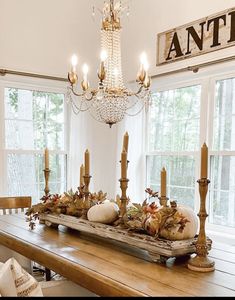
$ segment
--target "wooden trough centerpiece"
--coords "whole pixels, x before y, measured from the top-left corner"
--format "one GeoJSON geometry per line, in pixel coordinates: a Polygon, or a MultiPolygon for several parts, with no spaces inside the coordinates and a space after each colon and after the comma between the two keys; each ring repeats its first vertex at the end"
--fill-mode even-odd
{"type": "Polygon", "coordinates": [[[150,204],[145,200],[142,205],[133,203],[132,207],[127,205],[129,201],[127,194],[128,182],[127,175],[128,159],[127,161],[128,137],[127,132],[124,137],[123,146],[123,150],[121,156],[121,177],[120,181],[121,195],[117,203],[119,208],[116,219],[111,222],[102,222],[89,218],[89,214],[91,210],[98,207],[103,212],[104,208],[103,201],[106,195],[100,192],[95,196],[89,192],[89,185],[91,176],[89,171],[90,163],[90,157],[87,149],[85,153],[85,169],[81,165],[80,180],[80,186],[75,194],[72,195],[72,202],[68,204],[68,200],[61,197],[61,202],[57,201],[60,198],[50,196],[48,187],[49,173],[48,162],[46,168],[48,171],[45,175],[45,179],[46,185],[44,203],[38,206],[36,210],[32,210],[28,213],[31,229],[35,224],[32,220],[32,211],[40,221],[48,226],[57,227],[61,225],[86,233],[114,241],[117,241],[132,247],[147,251],[149,255],[154,262],[164,262],[169,258],[189,255],[193,253],[197,254],[196,258],[189,261],[189,268],[194,270],[203,272],[212,271],[214,264],[207,259],[207,253],[211,249],[212,241],[205,234],[205,219],[207,215],[205,211],[205,201],[206,195],[205,184],[200,184],[202,182],[210,182],[206,179],[207,171],[207,147],[204,143],[202,150],[202,171],[203,177],[199,181],[199,187],[201,202],[199,217],[200,225],[199,235],[196,235],[197,229],[195,226],[193,219],[188,218],[187,212],[183,206],[184,213],[177,206],[176,201],[170,201],[170,207],[167,203],[169,199],[166,196],[166,171],[164,167],[161,173],[161,197],[158,196],[158,192],[154,192],[149,188],[145,190],[151,197],[159,197],[160,208],[156,205],[155,201],[150,204]],[[182,235],[188,223],[192,222],[194,229],[182,235]],[[68,205],[62,209],[63,204],[68,205]],[[94,202],[94,198],[99,200],[94,202]],[[201,251],[202,247],[206,251],[201,251]]]}
{"type": "MultiPolygon", "coordinates": [[[[196,247],[197,237],[192,239],[177,241],[172,241],[158,238],[150,236],[146,234],[138,233],[130,231],[109,225],[93,222],[84,219],[66,215],[60,214],[61,215],[47,214],[40,214],[40,222],[44,223],[48,226],[54,226],[63,225],[76,230],[86,233],[92,234],[99,237],[106,238],[124,243],[133,247],[148,251],[149,255],[154,262],[165,262],[168,258],[173,257],[185,256],[196,252],[196,247]]],[[[207,239],[207,245],[210,250],[212,241],[209,239],[207,239]]]]}

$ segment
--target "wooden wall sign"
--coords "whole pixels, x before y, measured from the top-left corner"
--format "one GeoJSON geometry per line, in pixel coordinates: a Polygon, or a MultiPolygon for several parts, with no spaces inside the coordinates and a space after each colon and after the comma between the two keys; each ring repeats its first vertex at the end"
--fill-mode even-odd
{"type": "Polygon", "coordinates": [[[224,48],[235,45],[235,7],[224,11],[190,23],[158,34],[157,43],[157,65],[192,57],[224,48]]]}

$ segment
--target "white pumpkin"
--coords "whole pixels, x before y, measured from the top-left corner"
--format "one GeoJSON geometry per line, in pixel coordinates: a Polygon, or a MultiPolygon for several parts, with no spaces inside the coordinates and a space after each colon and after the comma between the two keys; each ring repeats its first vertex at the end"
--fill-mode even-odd
{"type": "Polygon", "coordinates": [[[87,217],[89,221],[97,222],[105,224],[109,224],[113,222],[118,218],[119,214],[119,208],[117,204],[113,202],[105,201],[104,203],[98,204],[93,206],[89,209],[87,213],[87,217]]]}
{"type": "MultiPolygon", "coordinates": [[[[159,236],[169,240],[181,240],[190,239],[194,237],[196,235],[198,227],[198,220],[197,216],[193,210],[189,207],[180,205],[176,208],[178,213],[182,214],[189,222],[186,222],[185,226],[182,232],[178,231],[180,227],[180,225],[176,225],[175,227],[169,229],[163,228],[160,231],[159,236]]],[[[171,221],[173,217],[169,217],[166,221],[166,223],[171,221]]]]}

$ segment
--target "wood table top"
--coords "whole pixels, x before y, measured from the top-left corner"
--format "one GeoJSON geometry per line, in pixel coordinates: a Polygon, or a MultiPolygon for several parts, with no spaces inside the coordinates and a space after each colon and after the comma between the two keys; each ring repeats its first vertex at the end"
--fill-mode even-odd
{"type": "Polygon", "coordinates": [[[148,260],[147,254],[145,251],[129,247],[118,242],[113,242],[107,239],[97,238],[92,235],[86,235],[79,232],[60,225],[58,229],[50,228],[42,224],[37,224],[34,230],[30,230],[29,225],[25,220],[25,216],[20,214],[0,216],[0,244],[4,245],[73,281],[99,295],[104,296],[235,296],[235,247],[213,243],[210,256],[215,262],[216,271],[207,273],[201,273],[189,270],[187,267],[187,259],[169,259],[166,265],[154,263],[148,260]]]}

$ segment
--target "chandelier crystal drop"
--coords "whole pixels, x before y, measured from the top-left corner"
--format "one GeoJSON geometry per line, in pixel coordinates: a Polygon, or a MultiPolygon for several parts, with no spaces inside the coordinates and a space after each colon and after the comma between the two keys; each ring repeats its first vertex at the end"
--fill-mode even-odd
{"type": "Polygon", "coordinates": [[[150,89],[151,79],[148,73],[148,64],[146,54],[142,53],[140,60],[140,66],[136,80],[138,84],[137,91],[133,92],[125,87],[122,73],[121,54],[121,30],[120,17],[123,11],[122,5],[121,1],[110,0],[109,3],[105,1],[103,11],[101,34],[101,53],[100,58],[101,60],[98,72],[99,83],[97,89],[91,89],[88,80],[88,67],[85,63],[82,68],[83,73],[83,77],[81,81],[81,92],[77,92],[78,78],[76,70],[78,60],[76,55],[73,55],[71,61],[71,70],[68,74],[68,79],[70,83],[67,93],[67,100],[70,102],[75,114],[85,111],[89,111],[92,116],[98,121],[108,124],[110,127],[119,122],[127,115],[136,115],[145,107],[149,106],[151,99],[151,94],[150,89]]]}

